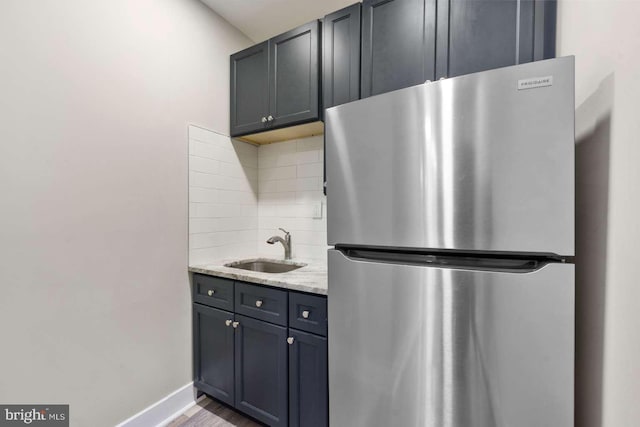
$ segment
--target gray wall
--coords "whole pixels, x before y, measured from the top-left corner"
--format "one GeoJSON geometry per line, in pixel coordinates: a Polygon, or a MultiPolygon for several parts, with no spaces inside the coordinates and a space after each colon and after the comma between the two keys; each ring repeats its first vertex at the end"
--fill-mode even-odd
{"type": "Polygon", "coordinates": [[[73,426],[107,426],[116,424],[191,381],[190,314],[187,268],[187,123],[192,122],[228,135],[228,55],[250,44],[248,39],[197,0],[3,0],[0,9],[0,301],[0,403],[70,403],[73,426]]]}
{"type": "Polygon", "coordinates": [[[638,106],[640,99],[639,60],[640,32],[637,17],[640,13],[640,1],[560,0],[558,10],[558,55],[576,55],[576,202],[577,222],[576,255],[577,269],[576,292],[576,427],[628,427],[640,425],[640,406],[637,399],[640,394],[640,332],[639,287],[640,267],[640,124],[638,106]]]}

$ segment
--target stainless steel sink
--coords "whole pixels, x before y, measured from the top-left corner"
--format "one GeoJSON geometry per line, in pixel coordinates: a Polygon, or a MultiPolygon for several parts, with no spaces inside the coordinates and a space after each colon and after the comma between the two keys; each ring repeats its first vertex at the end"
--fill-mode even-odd
{"type": "Polygon", "coordinates": [[[292,271],[300,268],[306,266],[306,264],[275,260],[265,259],[256,259],[252,260],[243,260],[225,264],[226,267],[228,267],[252,271],[270,273],[282,273],[292,271]]]}

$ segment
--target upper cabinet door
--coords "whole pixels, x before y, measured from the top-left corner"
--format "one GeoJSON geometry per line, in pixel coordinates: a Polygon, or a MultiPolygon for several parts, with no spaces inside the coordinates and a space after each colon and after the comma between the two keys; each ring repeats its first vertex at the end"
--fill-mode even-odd
{"type": "Polygon", "coordinates": [[[528,62],[535,60],[551,58],[555,56],[555,1],[523,0],[483,1],[473,0],[438,0],[438,10],[436,70],[436,78],[450,77],[528,62]]]}
{"type": "Polygon", "coordinates": [[[362,63],[361,94],[362,98],[418,84],[434,79],[435,72],[436,0],[364,0],[362,7],[362,63]]]}
{"type": "Polygon", "coordinates": [[[325,16],[323,24],[323,107],[327,108],[360,99],[360,39],[361,17],[361,4],[357,3],[325,16]]]}
{"type": "Polygon", "coordinates": [[[289,124],[297,124],[317,120],[319,116],[319,53],[320,38],[319,21],[313,21],[271,39],[270,44],[269,86],[270,102],[270,126],[279,127],[289,124]]]}
{"type": "Polygon", "coordinates": [[[269,42],[265,41],[235,54],[231,55],[230,67],[230,134],[234,136],[250,133],[264,128],[269,108],[269,96],[268,73],[269,65],[268,50],[269,42]]]}

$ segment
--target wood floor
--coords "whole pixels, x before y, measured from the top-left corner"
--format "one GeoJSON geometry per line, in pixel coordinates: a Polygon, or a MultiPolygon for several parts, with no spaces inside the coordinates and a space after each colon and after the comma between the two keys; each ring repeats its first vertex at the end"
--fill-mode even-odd
{"type": "Polygon", "coordinates": [[[259,427],[263,425],[249,419],[216,401],[206,397],[166,426],[169,427],[259,427]]]}

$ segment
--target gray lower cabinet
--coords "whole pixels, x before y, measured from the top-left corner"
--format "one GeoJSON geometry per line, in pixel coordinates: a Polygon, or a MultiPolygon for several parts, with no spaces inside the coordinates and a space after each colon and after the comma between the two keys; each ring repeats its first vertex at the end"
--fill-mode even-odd
{"type": "Polygon", "coordinates": [[[326,297],[198,274],[193,274],[193,325],[194,381],[196,388],[267,425],[277,427],[295,426],[316,427],[328,426],[328,399],[327,314],[326,297]],[[229,307],[231,302],[233,312],[216,308],[220,306],[229,307]]]}
{"type": "Polygon", "coordinates": [[[451,77],[507,66],[555,57],[556,2],[544,0],[506,0],[502,1],[442,0],[437,3],[437,16],[436,78],[451,77]]]}
{"type": "Polygon", "coordinates": [[[320,118],[320,22],[315,20],[230,56],[230,136],[241,136],[284,127],[316,121],[320,118]]]}
{"type": "Polygon", "coordinates": [[[436,23],[436,0],[364,0],[362,6],[362,51],[361,94],[362,98],[422,83],[434,79],[435,71],[436,23]]]}
{"type": "Polygon", "coordinates": [[[323,20],[322,42],[323,74],[323,107],[327,108],[360,99],[360,60],[361,4],[357,3],[325,16],[323,20]]]}
{"type": "Polygon", "coordinates": [[[237,314],[236,319],[238,325],[236,330],[235,343],[236,364],[235,375],[235,405],[238,409],[271,426],[281,426],[286,427],[288,423],[288,404],[287,363],[286,328],[237,314]]]}
{"type": "Polygon", "coordinates": [[[235,363],[234,348],[234,330],[231,326],[234,319],[233,313],[194,303],[193,308],[194,375],[194,383],[197,388],[227,404],[234,405],[235,389],[234,367],[235,363]]]}
{"type": "Polygon", "coordinates": [[[313,334],[289,328],[289,414],[291,427],[328,427],[328,369],[327,338],[313,334]]]}

